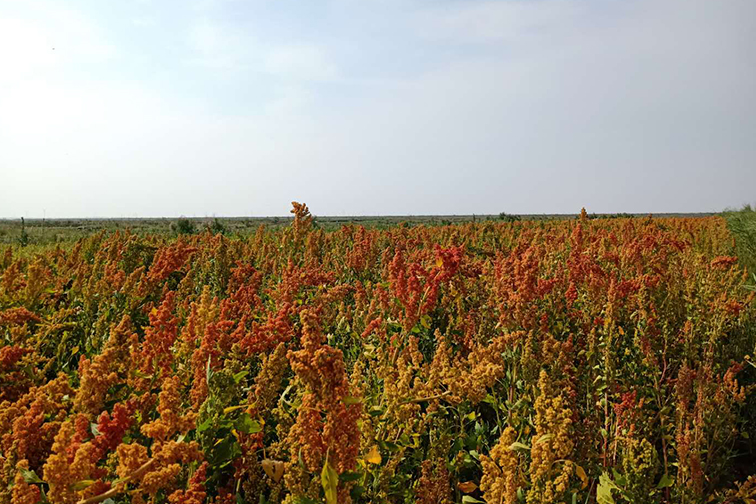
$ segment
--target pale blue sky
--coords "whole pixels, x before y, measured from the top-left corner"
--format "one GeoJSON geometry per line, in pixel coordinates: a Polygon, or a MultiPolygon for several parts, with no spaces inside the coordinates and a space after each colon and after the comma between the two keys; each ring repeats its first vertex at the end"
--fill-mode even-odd
{"type": "Polygon", "coordinates": [[[0,0],[0,217],[284,215],[293,200],[305,201],[318,215],[524,213],[622,212],[711,211],[756,201],[756,0],[180,0],[0,0]]]}

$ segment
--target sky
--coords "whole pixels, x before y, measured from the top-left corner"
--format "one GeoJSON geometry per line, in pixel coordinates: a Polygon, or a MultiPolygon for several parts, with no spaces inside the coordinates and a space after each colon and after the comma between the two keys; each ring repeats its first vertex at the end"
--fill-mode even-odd
{"type": "Polygon", "coordinates": [[[4,0],[0,0],[0,217],[262,216],[287,214],[293,200],[306,202],[315,215],[383,215],[532,213],[623,212],[709,212],[756,202],[756,0],[4,0]]]}

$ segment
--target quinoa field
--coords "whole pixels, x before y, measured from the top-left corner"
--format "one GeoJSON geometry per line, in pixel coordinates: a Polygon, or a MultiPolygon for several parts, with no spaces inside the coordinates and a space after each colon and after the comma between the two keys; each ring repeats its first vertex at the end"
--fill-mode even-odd
{"type": "Polygon", "coordinates": [[[732,232],[725,217],[591,219],[585,212],[576,219],[462,222],[439,225],[392,225],[376,228],[350,224],[320,229],[305,205],[294,203],[294,220],[273,228],[262,225],[242,236],[206,229],[189,234],[100,231],[63,243],[0,245],[0,504],[224,503],[419,503],[511,504],[582,503],[756,503],[756,295],[741,236],[732,232]]]}

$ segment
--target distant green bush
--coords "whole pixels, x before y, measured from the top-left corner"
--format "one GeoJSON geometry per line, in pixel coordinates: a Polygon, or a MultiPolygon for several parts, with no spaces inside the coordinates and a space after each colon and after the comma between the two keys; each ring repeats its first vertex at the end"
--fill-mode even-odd
{"type": "Polygon", "coordinates": [[[225,226],[216,217],[210,222],[206,223],[206,230],[212,234],[225,234],[227,230],[225,226]]]}
{"type": "Polygon", "coordinates": [[[724,213],[730,229],[735,238],[735,247],[741,263],[748,268],[750,274],[756,274],[756,212],[750,204],[746,204],[739,211],[728,211],[724,213]]]}
{"type": "Polygon", "coordinates": [[[175,222],[171,224],[171,230],[179,234],[195,234],[196,230],[194,223],[190,220],[186,218],[182,217],[175,222]]]}
{"type": "Polygon", "coordinates": [[[501,212],[498,217],[500,221],[501,220],[502,220],[506,222],[516,222],[521,220],[521,216],[514,214],[508,214],[505,212],[501,212]]]}
{"type": "Polygon", "coordinates": [[[27,246],[28,245],[30,240],[29,237],[28,233],[27,233],[25,224],[25,220],[22,216],[21,221],[21,232],[19,238],[19,244],[23,247],[27,246]]]}

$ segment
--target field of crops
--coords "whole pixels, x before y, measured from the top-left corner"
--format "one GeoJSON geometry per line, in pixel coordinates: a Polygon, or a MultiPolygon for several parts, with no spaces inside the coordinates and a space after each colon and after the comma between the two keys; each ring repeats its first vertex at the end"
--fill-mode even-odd
{"type": "Polygon", "coordinates": [[[207,231],[180,237],[103,232],[64,246],[52,244],[31,250],[9,245],[0,249],[0,503],[328,503],[652,503],[756,503],[756,305],[748,276],[737,258],[735,240],[722,217],[602,219],[476,223],[372,229],[349,225],[333,232],[315,229],[306,206],[296,204],[292,225],[235,239],[207,231]]]}

